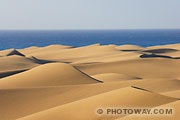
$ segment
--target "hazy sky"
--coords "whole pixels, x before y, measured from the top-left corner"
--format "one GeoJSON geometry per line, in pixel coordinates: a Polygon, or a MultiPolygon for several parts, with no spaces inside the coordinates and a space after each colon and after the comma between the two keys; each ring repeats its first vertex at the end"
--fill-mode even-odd
{"type": "Polygon", "coordinates": [[[140,29],[167,28],[180,28],[180,0],[0,0],[0,29],[140,29]]]}

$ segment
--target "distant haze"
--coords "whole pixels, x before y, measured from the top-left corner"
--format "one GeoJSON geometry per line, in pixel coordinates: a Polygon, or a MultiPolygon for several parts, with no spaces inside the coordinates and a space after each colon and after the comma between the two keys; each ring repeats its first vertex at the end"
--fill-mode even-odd
{"type": "Polygon", "coordinates": [[[0,0],[0,29],[180,29],[180,0],[0,0]]]}

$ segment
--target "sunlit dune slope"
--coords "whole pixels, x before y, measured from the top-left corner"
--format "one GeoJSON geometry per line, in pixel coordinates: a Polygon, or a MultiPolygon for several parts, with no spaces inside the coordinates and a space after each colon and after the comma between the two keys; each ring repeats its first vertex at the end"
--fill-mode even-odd
{"type": "Polygon", "coordinates": [[[32,69],[28,71],[11,76],[1,79],[0,80],[0,88],[17,88],[22,87],[20,88],[29,87],[48,86],[50,86],[67,85],[86,84],[98,83],[100,82],[96,80],[87,75],[79,70],[68,64],[62,63],[50,63],[48,64],[42,65],[38,67],[32,69]]]}
{"type": "MultiPolygon", "coordinates": [[[[104,115],[100,115],[100,116],[96,114],[96,110],[99,108],[114,107],[114,106],[125,107],[153,107],[169,103],[175,101],[176,101],[176,99],[158,94],[134,88],[128,87],[129,88],[124,88],[112,91],[95,96],[84,99],[67,104],[43,111],[23,118],[18,120],[56,120],[60,119],[71,120],[99,120],[99,119],[103,120],[107,120],[109,116],[104,115]]],[[[110,119],[114,118],[111,115],[109,119],[110,119]]],[[[115,119],[118,116],[114,116],[115,119]]]]}
{"type": "Polygon", "coordinates": [[[163,79],[172,78],[177,78],[175,77],[179,76],[180,68],[180,64],[179,60],[174,59],[156,58],[147,58],[145,59],[137,59],[122,61],[111,62],[95,64],[90,64],[86,65],[82,64],[77,66],[79,69],[86,73],[90,75],[93,75],[107,73],[117,73],[122,74],[139,77],[140,78],[165,78],[163,79]]]}

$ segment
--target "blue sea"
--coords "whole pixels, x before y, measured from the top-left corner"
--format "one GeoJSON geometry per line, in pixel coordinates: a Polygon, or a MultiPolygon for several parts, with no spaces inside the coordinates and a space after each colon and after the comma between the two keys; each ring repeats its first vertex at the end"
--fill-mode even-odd
{"type": "Polygon", "coordinates": [[[20,48],[24,48],[32,46],[38,46],[40,47],[55,44],[67,45],[76,47],[89,45],[92,44],[99,43],[103,45],[112,44],[121,45],[128,44],[137,45],[145,47],[149,46],[160,45],[171,44],[180,43],[180,29],[176,30],[170,29],[172,30],[1,30],[0,33],[0,50],[12,48],[18,49],[20,48]]]}

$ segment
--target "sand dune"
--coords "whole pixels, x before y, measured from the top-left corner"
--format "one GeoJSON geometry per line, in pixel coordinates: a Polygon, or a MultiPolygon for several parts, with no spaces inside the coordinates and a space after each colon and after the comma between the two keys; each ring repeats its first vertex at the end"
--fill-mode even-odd
{"type": "Polygon", "coordinates": [[[9,53],[15,49],[8,49],[6,50],[1,50],[0,52],[0,56],[5,56],[9,53]]]}
{"type": "Polygon", "coordinates": [[[0,67],[1,65],[0,70],[1,72],[10,71],[20,70],[34,68],[32,67],[38,66],[38,63],[37,63],[33,60],[26,57],[15,55],[11,56],[0,57],[0,67]]]}
{"type": "Polygon", "coordinates": [[[130,115],[126,116],[117,116],[97,115],[96,112],[97,108],[116,107],[149,107],[151,108],[162,107],[166,108],[171,107],[178,112],[179,110],[180,88],[180,44],[165,45],[159,46],[152,46],[146,48],[134,45],[105,45],[96,44],[87,46],[77,47],[58,45],[52,45],[44,47],[38,47],[34,46],[23,49],[11,49],[0,51],[0,119],[5,120],[13,120],[17,119],[22,120],[101,120],[153,120],[178,120],[180,115],[176,114],[168,117],[166,116],[134,116],[130,115]]]}
{"type": "Polygon", "coordinates": [[[144,54],[140,55],[140,58],[163,58],[176,59],[180,59],[180,58],[168,56],[164,55],[150,54],[144,54]]]}
{"type": "Polygon", "coordinates": [[[149,49],[157,49],[161,48],[161,49],[165,48],[169,49],[168,48],[176,49],[180,50],[180,44],[170,44],[166,45],[162,45],[156,46],[146,47],[149,49]]]}
{"type": "Polygon", "coordinates": [[[15,50],[9,51],[11,52],[6,55],[8,56],[17,55],[21,56],[25,56],[25,55],[14,49],[15,50]]]}
{"type": "Polygon", "coordinates": [[[1,112],[0,117],[4,119],[2,120],[7,120],[12,119],[12,120],[26,116],[32,114],[61,105],[65,104],[82,99],[86,98],[106,92],[110,91],[124,87],[130,86],[133,82],[123,82],[125,83],[107,84],[94,84],[74,85],[59,86],[53,87],[42,87],[30,88],[10,89],[0,89],[0,107],[1,105],[0,114],[1,112]],[[14,109],[16,109],[16,112],[14,112],[14,109]]]}
{"type": "Polygon", "coordinates": [[[24,54],[19,51],[15,49],[10,49],[6,50],[0,51],[0,55],[3,56],[10,56],[15,55],[22,56],[26,56],[24,54]]]}
{"type": "Polygon", "coordinates": [[[179,76],[180,66],[179,60],[173,59],[156,58],[156,59],[147,58],[145,59],[136,59],[124,61],[111,62],[96,64],[90,64],[86,65],[82,64],[83,65],[78,65],[77,67],[84,72],[90,75],[102,74],[103,73],[116,73],[129,75],[134,76],[136,76],[140,78],[163,78],[165,79],[170,78],[168,79],[177,78],[175,77],[179,76]]]}
{"type": "Polygon", "coordinates": [[[127,51],[125,50],[129,51],[132,51],[145,50],[146,48],[134,45],[121,45],[116,47],[117,49],[127,51]]]}
{"type": "Polygon", "coordinates": [[[180,90],[173,90],[175,91],[170,91],[163,93],[164,95],[176,98],[180,98],[180,90]]]}
{"type": "Polygon", "coordinates": [[[28,59],[34,62],[34,63],[43,64],[49,63],[58,62],[58,61],[47,60],[39,59],[33,56],[28,57],[26,58],[28,59]]]}
{"type": "Polygon", "coordinates": [[[151,49],[143,51],[143,52],[154,53],[166,53],[179,51],[177,49],[165,48],[163,49],[151,49]]]}
{"type": "MultiPolygon", "coordinates": [[[[143,84],[141,82],[141,81],[126,81],[122,82],[116,83],[111,82],[107,84],[91,84],[79,85],[67,86],[51,87],[31,88],[11,89],[4,89],[0,90],[0,105],[1,107],[0,112],[2,113],[0,116],[4,120],[15,119],[23,117],[32,114],[61,105],[65,104],[85,98],[104,93],[109,91],[118,89],[120,88],[138,84],[139,83],[143,84]],[[16,112],[14,112],[14,109],[16,109],[16,112]]],[[[160,85],[160,83],[152,82],[154,83],[146,83],[148,84],[143,86],[148,86],[149,89],[152,90],[154,89],[153,85],[157,85],[156,87],[160,85]]],[[[166,86],[162,85],[161,87],[156,88],[156,90],[158,89],[169,88],[166,86]]]]}
{"type": "Polygon", "coordinates": [[[120,81],[133,80],[138,80],[142,79],[134,76],[130,76],[121,74],[113,73],[106,73],[104,74],[99,74],[92,76],[94,78],[100,80],[104,82],[116,82],[120,81]]]}
{"type": "Polygon", "coordinates": [[[176,79],[166,79],[168,80],[164,79],[144,79],[140,81],[139,79],[140,82],[136,83],[135,86],[146,89],[150,90],[154,92],[161,93],[167,92],[169,91],[180,90],[180,81],[176,79]]]}
{"type": "Polygon", "coordinates": [[[25,57],[20,55],[21,56],[17,55],[12,55],[10,56],[6,56],[0,57],[0,78],[4,77],[18,73],[21,73],[19,72],[24,71],[40,65],[43,64],[55,62],[57,61],[44,60],[36,58],[32,56],[28,57],[29,56],[25,57]]]}
{"type": "Polygon", "coordinates": [[[49,52],[48,50],[48,52],[38,53],[38,52],[34,54],[27,54],[30,55],[43,59],[58,60],[67,60],[65,61],[69,60],[69,62],[73,62],[71,61],[75,59],[78,61],[80,59],[88,58],[90,57],[94,57],[102,55],[106,55],[110,54],[119,53],[119,52],[114,46],[110,46],[106,45],[108,46],[94,45],[92,45],[88,46],[80,47],[71,49],[55,50],[54,52],[54,50],[49,52]]]}
{"type": "MultiPolygon", "coordinates": [[[[102,119],[100,120],[105,120],[109,117],[104,115],[100,116],[99,116],[95,113],[97,108],[110,107],[116,106],[127,107],[144,107],[151,106],[151,107],[169,103],[175,101],[176,101],[176,99],[164,96],[158,94],[145,91],[133,88],[127,87],[129,88],[125,88],[116,90],[102,94],[85,99],[74,102],[60,106],[38,113],[25,117],[18,120],[50,120],[54,119],[55,120],[59,119],[74,120],[97,120],[102,119]],[[145,100],[148,99],[148,101],[145,100]],[[67,114],[71,113],[70,114],[70,115],[67,114]]],[[[112,119],[113,118],[112,116],[108,119],[112,119]]],[[[117,116],[114,117],[115,119],[117,116]]]]}
{"type": "Polygon", "coordinates": [[[164,55],[169,56],[175,58],[180,58],[180,50],[177,50],[179,51],[165,53],[161,53],[160,55],[164,55]]]}
{"type": "Polygon", "coordinates": [[[109,62],[122,61],[130,60],[134,59],[138,59],[141,54],[140,53],[132,52],[120,52],[118,53],[113,53],[106,55],[102,55],[86,58],[82,58],[73,60],[72,64],[76,65],[80,64],[84,64],[99,63],[105,63],[109,62]]]}
{"type": "Polygon", "coordinates": [[[22,70],[15,70],[3,72],[0,72],[0,78],[2,78],[16,74],[29,70],[30,69],[24,69],[22,70]]]}
{"type": "Polygon", "coordinates": [[[156,58],[155,57],[165,58],[176,59],[180,59],[179,54],[178,54],[180,51],[178,49],[166,48],[161,48],[157,49],[150,49],[142,51],[143,54],[139,57],[144,58],[154,58],[152,57],[156,58]]]}
{"type": "Polygon", "coordinates": [[[73,48],[72,46],[57,45],[48,45],[50,46],[42,47],[31,47],[24,49],[20,49],[18,50],[28,55],[30,55],[43,54],[47,52],[51,53],[56,51],[61,50],[73,48]]]}
{"type": "Polygon", "coordinates": [[[62,63],[50,63],[48,64],[42,65],[38,67],[32,69],[28,71],[18,74],[8,77],[1,79],[0,80],[0,88],[17,88],[21,87],[21,88],[26,87],[30,87],[47,86],[51,86],[66,85],[83,84],[87,84],[98,83],[100,82],[90,77],[84,73],[80,71],[72,66],[68,64],[62,63]]]}

